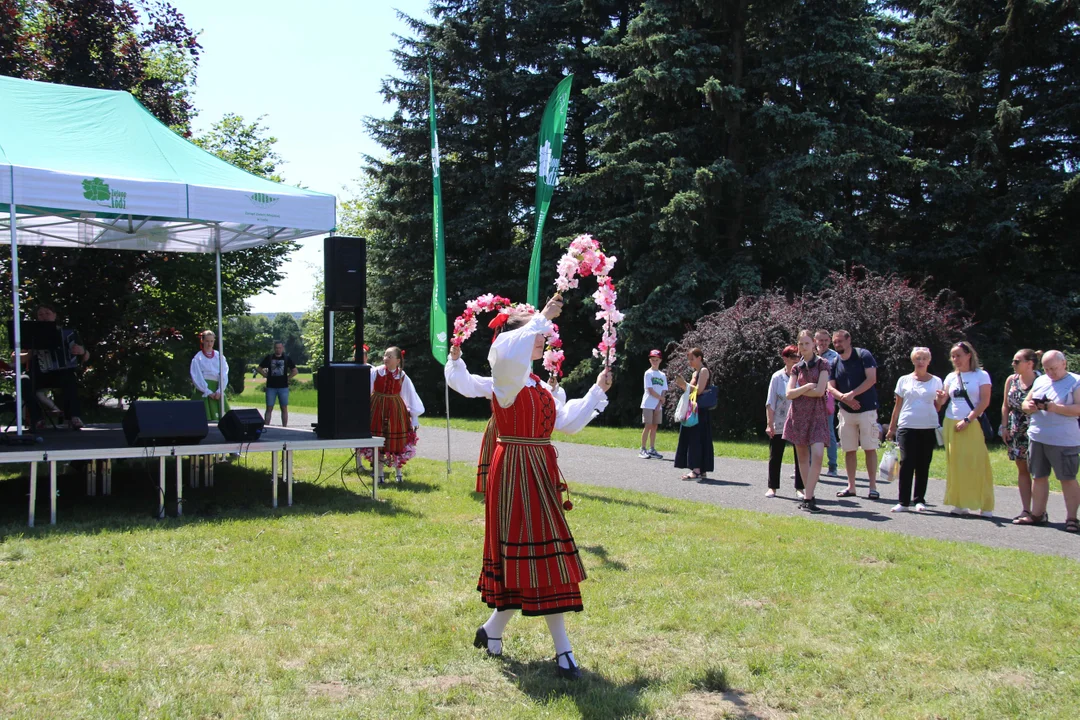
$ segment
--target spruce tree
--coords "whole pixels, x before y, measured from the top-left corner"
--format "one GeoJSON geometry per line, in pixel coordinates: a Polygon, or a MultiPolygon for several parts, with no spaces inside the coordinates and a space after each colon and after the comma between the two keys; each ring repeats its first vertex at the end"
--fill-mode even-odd
{"type": "Polygon", "coordinates": [[[1019,346],[1075,345],[1080,337],[1080,263],[1068,245],[1080,220],[1080,185],[1077,178],[1080,147],[1080,39],[1077,3],[1040,0],[939,0],[931,4],[906,0],[886,3],[893,22],[888,31],[890,50],[882,65],[893,77],[889,119],[911,130],[911,142],[905,149],[907,172],[898,175],[887,241],[898,268],[912,275],[931,276],[936,286],[956,289],[974,314],[977,334],[1009,356],[1019,346]]]}
{"type": "MultiPolygon", "coordinates": [[[[563,162],[580,169],[588,160],[584,121],[597,106],[581,99],[580,88],[598,84],[594,69],[598,64],[585,52],[612,24],[607,7],[626,3],[457,0],[432,3],[433,23],[407,18],[412,35],[400,39],[395,55],[400,74],[383,82],[383,96],[397,108],[389,118],[369,118],[365,123],[386,154],[367,158],[371,187],[362,224],[369,232],[368,335],[377,346],[396,344],[408,349],[408,371],[430,408],[441,407],[442,371],[431,358],[427,322],[430,301],[432,262],[432,197],[428,126],[428,62],[433,68],[440,150],[447,267],[448,311],[451,319],[464,310],[464,302],[489,291],[524,302],[532,239],[536,141],[545,102],[565,73],[575,72],[575,90],[571,103],[563,162]]],[[[554,265],[566,197],[559,189],[545,235],[545,269],[554,265]]],[[[466,349],[469,361],[481,371],[487,332],[484,327],[466,349]]],[[[554,271],[544,274],[544,284],[554,281],[554,271]]]]}
{"type": "MultiPolygon", "coordinates": [[[[877,34],[865,2],[854,0],[751,4],[746,0],[648,0],[618,43],[594,50],[613,80],[596,90],[605,116],[590,131],[599,138],[598,167],[572,182],[594,211],[588,223],[621,258],[620,297],[628,311],[624,329],[631,378],[644,369],[646,350],[676,341],[688,325],[707,311],[774,284],[797,289],[822,280],[830,267],[871,256],[865,242],[870,212],[883,193],[878,181],[882,166],[894,163],[904,134],[882,120],[877,97],[885,82],[874,66],[877,34]]],[[[619,394],[614,411],[629,419],[640,395],[635,387],[619,394]]]]}

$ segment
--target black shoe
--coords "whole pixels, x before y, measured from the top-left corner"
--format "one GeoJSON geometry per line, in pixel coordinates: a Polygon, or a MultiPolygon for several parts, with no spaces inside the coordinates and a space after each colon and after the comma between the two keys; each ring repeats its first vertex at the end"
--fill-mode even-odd
{"type": "Polygon", "coordinates": [[[799,504],[799,508],[804,511],[814,514],[824,512],[816,505],[816,499],[808,499],[799,504]]]}
{"type": "Polygon", "coordinates": [[[563,653],[558,654],[554,659],[556,663],[558,675],[564,679],[571,680],[575,680],[580,678],[582,674],[580,667],[574,663],[572,656],[572,651],[568,651],[563,653]],[[569,667],[565,668],[559,664],[559,657],[566,656],[569,667]]]}
{"type": "Polygon", "coordinates": [[[498,657],[501,653],[497,654],[492,652],[488,643],[491,640],[501,641],[501,638],[489,638],[483,626],[482,626],[477,629],[473,644],[477,648],[481,648],[485,650],[489,656],[498,657]]]}

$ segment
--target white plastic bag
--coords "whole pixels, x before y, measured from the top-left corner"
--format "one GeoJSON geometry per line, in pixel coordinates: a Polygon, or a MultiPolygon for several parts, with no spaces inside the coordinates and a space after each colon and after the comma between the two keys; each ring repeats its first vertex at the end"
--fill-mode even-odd
{"type": "Polygon", "coordinates": [[[675,423],[681,423],[686,420],[691,411],[690,400],[690,389],[688,388],[683,393],[678,402],[675,410],[674,419],[675,423]]]}
{"type": "Polygon", "coordinates": [[[882,458],[879,464],[879,469],[878,482],[891,482],[896,479],[899,469],[899,453],[896,443],[885,443],[882,458]]]}

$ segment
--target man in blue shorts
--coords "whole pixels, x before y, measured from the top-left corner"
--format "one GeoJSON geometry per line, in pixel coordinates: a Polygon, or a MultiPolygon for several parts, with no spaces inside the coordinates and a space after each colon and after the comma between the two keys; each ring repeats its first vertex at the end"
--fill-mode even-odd
{"type": "Polygon", "coordinates": [[[266,407],[264,415],[264,425],[269,426],[271,422],[275,399],[281,406],[282,427],[287,427],[288,421],[289,379],[297,375],[298,370],[292,359],[285,354],[283,342],[277,339],[274,343],[274,352],[264,357],[257,370],[266,378],[265,392],[266,396],[266,407]]]}

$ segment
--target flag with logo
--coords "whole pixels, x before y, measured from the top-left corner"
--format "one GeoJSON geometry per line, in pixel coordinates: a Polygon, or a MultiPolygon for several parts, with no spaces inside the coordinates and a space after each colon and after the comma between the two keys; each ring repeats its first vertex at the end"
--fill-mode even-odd
{"type": "Polygon", "coordinates": [[[559,166],[566,123],[570,91],[573,78],[572,74],[565,77],[557,86],[550,97],[543,115],[538,142],[537,171],[535,202],[536,221],[528,283],[527,302],[535,307],[540,307],[540,271],[542,234],[553,191],[558,181],[559,166]]]}
{"type": "Polygon", "coordinates": [[[435,113],[435,99],[430,64],[429,65],[429,115],[432,171],[433,177],[433,225],[434,259],[433,284],[430,313],[430,337],[432,353],[435,359],[441,364],[445,364],[448,356],[447,311],[443,219],[442,215],[439,149],[435,113]]]}

